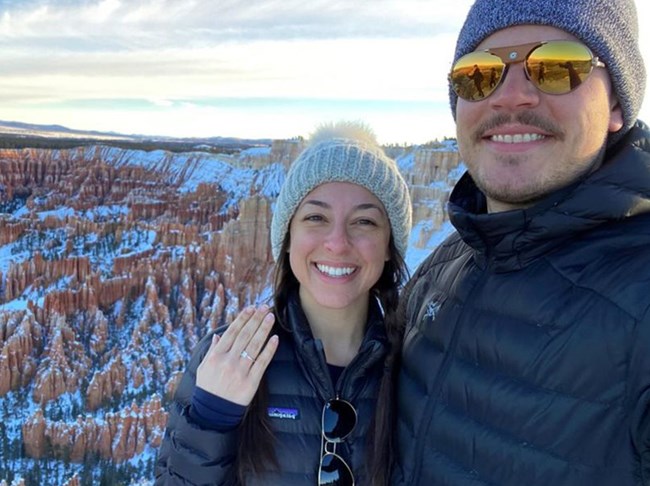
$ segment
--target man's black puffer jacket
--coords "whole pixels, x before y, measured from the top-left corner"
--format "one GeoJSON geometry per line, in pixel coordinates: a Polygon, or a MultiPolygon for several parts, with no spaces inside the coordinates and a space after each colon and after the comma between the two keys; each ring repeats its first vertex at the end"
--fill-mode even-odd
{"type": "MultiPolygon", "coordinates": [[[[246,485],[314,486],[318,483],[317,476],[321,447],[321,418],[323,406],[328,400],[337,396],[352,403],[358,413],[358,422],[352,434],[336,450],[352,468],[358,485],[365,485],[366,441],[373,416],[388,346],[381,310],[372,298],[366,334],[358,355],[346,368],[336,384],[332,384],[321,343],[313,338],[297,296],[293,296],[288,307],[287,320],[291,328],[291,333],[277,329],[280,339],[279,347],[267,371],[269,410],[283,410],[290,413],[272,413],[271,424],[276,438],[275,453],[280,467],[279,471],[267,471],[261,476],[246,477],[246,485]]],[[[171,407],[167,431],[156,463],[156,485],[235,485],[235,453],[237,449],[238,431],[224,433],[201,429],[189,419],[187,412],[194,387],[197,367],[207,351],[211,338],[211,333],[198,344],[180,384],[171,407]]]]}
{"type": "Polygon", "coordinates": [[[601,486],[650,485],[650,153],[647,126],[636,125],[601,168],[580,181],[527,209],[485,215],[479,191],[466,173],[450,197],[450,218],[459,232],[448,239],[421,266],[403,294],[402,303],[407,322],[398,392],[398,422],[399,466],[394,474],[395,484],[430,486],[500,485],[553,486],[601,486]]]}

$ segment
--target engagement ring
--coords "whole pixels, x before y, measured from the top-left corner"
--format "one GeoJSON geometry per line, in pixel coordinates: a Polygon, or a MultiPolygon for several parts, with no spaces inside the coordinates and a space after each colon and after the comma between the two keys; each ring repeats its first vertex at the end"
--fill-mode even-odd
{"type": "Polygon", "coordinates": [[[246,350],[243,350],[240,355],[241,358],[244,358],[249,360],[253,362],[255,362],[255,359],[251,356],[248,354],[246,350]]]}

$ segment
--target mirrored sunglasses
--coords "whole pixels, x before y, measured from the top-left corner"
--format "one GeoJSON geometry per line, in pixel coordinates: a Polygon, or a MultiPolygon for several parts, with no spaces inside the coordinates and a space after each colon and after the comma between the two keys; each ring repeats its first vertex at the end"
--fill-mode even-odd
{"type": "Polygon", "coordinates": [[[529,43],[515,46],[500,47],[471,52],[463,56],[453,65],[449,78],[452,88],[459,97],[468,101],[480,101],[494,93],[504,79],[511,64],[523,62],[525,74],[530,82],[543,93],[557,95],[566,94],[574,90],[589,77],[595,67],[605,67],[604,63],[597,58],[586,45],[576,41],[564,40],[529,43]]]}
{"type": "Polygon", "coordinates": [[[336,453],[336,445],[344,441],[353,431],[357,422],[357,413],[351,402],[336,398],[330,400],[324,405],[322,413],[322,442],[321,459],[319,469],[319,486],[355,486],[354,477],[351,469],[342,457],[336,453]],[[331,452],[328,446],[332,446],[331,452]]]}

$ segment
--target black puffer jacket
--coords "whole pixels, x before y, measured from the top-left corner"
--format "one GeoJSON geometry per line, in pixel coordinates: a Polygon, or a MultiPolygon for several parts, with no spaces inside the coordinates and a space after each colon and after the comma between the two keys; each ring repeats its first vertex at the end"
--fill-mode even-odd
{"type": "MultiPolygon", "coordinates": [[[[384,360],[388,347],[385,330],[379,307],[373,299],[366,334],[358,355],[346,368],[336,384],[332,384],[321,342],[314,339],[296,296],[291,299],[287,314],[288,323],[291,327],[291,333],[277,329],[280,339],[279,347],[267,371],[269,401],[269,409],[292,411],[281,418],[270,418],[276,440],[276,455],[281,471],[268,471],[263,476],[247,477],[246,485],[316,486],[321,447],[321,422],[322,408],[326,401],[337,396],[352,402],[358,413],[358,422],[351,436],[336,448],[351,467],[358,484],[365,485],[366,442],[375,407],[384,360]]],[[[156,485],[235,485],[235,453],[237,449],[238,431],[223,433],[202,429],[190,421],[187,412],[195,382],[196,370],[209,346],[211,335],[207,335],[199,344],[195,350],[180,384],[170,411],[168,426],[156,465],[156,485]]]]}
{"type": "Polygon", "coordinates": [[[431,486],[497,485],[556,486],[650,485],[650,153],[647,126],[636,126],[601,168],[578,183],[525,210],[484,215],[480,195],[469,176],[464,175],[450,198],[450,216],[459,233],[452,236],[423,264],[404,292],[402,301],[407,323],[398,391],[399,466],[394,474],[395,484],[431,486]]]}

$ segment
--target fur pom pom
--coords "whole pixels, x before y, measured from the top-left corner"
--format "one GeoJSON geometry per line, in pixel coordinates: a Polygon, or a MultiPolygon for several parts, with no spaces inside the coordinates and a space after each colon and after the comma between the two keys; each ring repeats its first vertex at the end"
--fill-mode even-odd
{"type": "Polygon", "coordinates": [[[369,126],[360,121],[337,121],[339,122],[320,124],[311,136],[309,141],[312,146],[324,140],[341,139],[353,140],[364,144],[368,146],[378,147],[378,145],[375,134],[369,126]]]}

